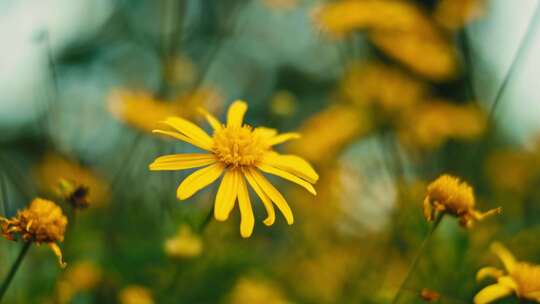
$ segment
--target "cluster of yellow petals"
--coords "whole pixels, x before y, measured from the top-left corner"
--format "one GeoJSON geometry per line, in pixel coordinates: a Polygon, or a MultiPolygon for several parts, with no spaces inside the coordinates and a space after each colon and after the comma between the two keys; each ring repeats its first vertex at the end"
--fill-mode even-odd
{"type": "Polygon", "coordinates": [[[167,256],[174,258],[191,258],[199,256],[202,252],[203,248],[203,241],[199,236],[192,232],[188,225],[182,225],[175,236],[166,240],[164,247],[167,256]]]}
{"type": "Polygon", "coordinates": [[[112,91],[108,99],[108,107],[109,111],[114,117],[130,126],[141,131],[151,133],[154,129],[158,127],[158,122],[168,117],[173,116],[193,117],[198,113],[197,109],[202,106],[211,105],[221,105],[221,99],[216,91],[208,88],[204,88],[177,97],[171,101],[162,100],[145,91],[133,91],[122,89],[112,91]]]}
{"type": "Polygon", "coordinates": [[[102,272],[100,268],[91,261],[86,260],[86,261],[77,262],[68,268],[62,279],[58,282],[57,293],[59,303],[70,303],[75,295],[80,292],[85,292],[93,289],[98,285],[102,278],[102,272]]]}
{"type": "Polygon", "coordinates": [[[290,303],[285,297],[280,289],[274,283],[264,279],[244,277],[238,280],[229,297],[228,303],[235,304],[252,304],[256,303],[275,304],[286,304],[290,303]]]}
{"type": "Polygon", "coordinates": [[[293,214],[284,197],[267,179],[260,171],[286,179],[303,187],[315,196],[316,192],[312,185],[318,180],[318,175],[308,162],[295,155],[283,155],[272,150],[274,146],[299,137],[297,133],[278,134],[276,130],[262,127],[254,128],[243,123],[243,119],[248,105],[242,101],[234,101],[228,111],[226,125],[220,123],[213,115],[203,110],[202,111],[213,130],[213,136],[208,135],[203,129],[184,119],[177,117],[169,117],[162,122],[171,130],[155,129],[154,133],[166,135],[191,144],[208,152],[200,154],[181,154],[160,156],[149,166],[150,170],[181,170],[202,167],[183,180],[177,189],[177,197],[181,200],[185,200],[223,176],[215,199],[214,216],[219,221],[226,221],[238,200],[241,217],[240,230],[242,238],[251,236],[255,221],[248,190],[248,184],[260,198],[267,212],[267,218],[262,222],[270,227],[275,221],[274,205],[282,212],[288,224],[293,224],[293,214]]]}
{"type": "Polygon", "coordinates": [[[486,9],[486,0],[439,0],[433,16],[437,22],[446,28],[453,31],[461,28],[467,24],[483,16],[486,9]]]}
{"type": "Polygon", "coordinates": [[[38,165],[34,169],[34,173],[37,179],[41,191],[51,195],[58,195],[66,200],[74,199],[73,203],[80,206],[90,205],[91,206],[99,206],[106,202],[109,196],[109,192],[108,185],[103,178],[90,169],[83,166],[72,160],[57,154],[51,153],[47,153],[38,165]]]}
{"type": "Polygon", "coordinates": [[[433,20],[412,3],[406,1],[392,0],[385,1],[375,0],[344,0],[328,4],[319,9],[315,15],[316,22],[321,29],[334,35],[341,36],[357,30],[366,30],[369,37],[373,44],[388,55],[417,73],[435,81],[443,81],[451,79],[457,74],[458,68],[457,54],[450,41],[435,25],[433,20]]]}
{"type": "Polygon", "coordinates": [[[453,139],[470,140],[478,138],[485,131],[487,124],[487,118],[484,112],[472,105],[458,105],[442,100],[431,100],[422,103],[404,113],[400,119],[398,131],[399,136],[402,142],[409,146],[427,150],[438,148],[449,139],[453,139]]]}
{"type": "Polygon", "coordinates": [[[19,211],[12,219],[0,218],[1,223],[2,235],[9,240],[16,240],[16,235],[20,235],[23,241],[28,242],[33,242],[39,244],[46,243],[53,251],[58,258],[59,262],[62,267],[66,265],[63,260],[61,251],[57,243],[63,242],[66,228],[68,222],[67,218],[63,213],[61,208],[53,202],[40,198],[36,198],[31,202],[29,207],[19,211]]]}
{"type": "Polygon", "coordinates": [[[429,221],[433,221],[438,214],[448,214],[457,217],[461,226],[468,228],[472,226],[473,222],[481,220],[490,215],[501,213],[501,208],[497,208],[484,212],[480,212],[475,209],[475,198],[472,187],[465,182],[456,177],[445,174],[439,177],[428,185],[423,207],[424,216],[429,221]]]}
{"type": "Polygon", "coordinates": [[[483,289],[474,297],[474,304],[486,304],[515,293],[519,298],[534,301],[540,303],[540,266],[538,265],[517,261],[513,255],[502,245],[498,243],[495,243],[490,246],[491,251],[499,257],[504,266],[505,270],[501,270],[494,267],[485,267],[479,270],[477,274],[477,280],[481,281],[487,278],[497,279],[497,283],[488,286],[483,289]]]}
{"type": "Polygon", "coordinates": [[[136,285],[131,285],[122,289],[118,295],[118,299],[120,304],[154,304],[155,302],[153,296],[151,292],[148,288],[142,286],[136,285]]]}

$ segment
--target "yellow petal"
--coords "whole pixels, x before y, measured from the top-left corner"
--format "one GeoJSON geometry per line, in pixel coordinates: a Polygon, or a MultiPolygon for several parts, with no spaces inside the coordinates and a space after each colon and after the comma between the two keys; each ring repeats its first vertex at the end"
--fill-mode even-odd
{"type": "Polygon", "coordinates": [[[516,282],[512,277],[508,276],[503,276],[499,278],[498,279],[498,284],[509,288],[513,290],[513,291],[517,291],[519,288],[517,283],[516,282]]]}
{"type": "Polygon", "coordinates": [[[248,171],[267,196],[273,201],[284,216],[288,224],[291,225],[294,223],[294,219],[292,211],[289,206],[287,202],[280,192],[260,173],[257,170],[250,168],[248,171]]]}
{"type": "Polygon", "coordinates": [[[306,181],[292,174],[280,169],[262,163],[256,166],[264,172],[278,176],[288,180],[297,184],[303,187],[311,193],[311,194],[316,195],[316,191],[312,185],[306,181]]]}
{"type": "Polygon", "coordinates": [[[202,108],[198,108],[199,112],[203,114],[208,122],[214,130],[218,130],[222,129],[222,125],[221,122],[210,113],[204,109],[202,108]]]}
{"type": "Polygon", "coordinates": [[[477,281],[481,281],[485,279],[486,278],[494,278],[496,279],[504,275],[503,271],[494,267],[485,267],[480,269],[477,273],[476,278],[477,281]]]}
{"type": "Polygon", "coordinates": [[[258,127],[253,130],[254,135],[258,136],[264,140],[268,140],[273,137],[277,135],[277,130],[275,129],[263,127],[258,127]]]}
{"type": "Polygon", "coordinates": [[[172,155],[167,155],[161,156],[157,158],[149,165],[149,169],[154,171],[167,170],[180,170],[194,168],[209,165],[217,161],[212,154],[174,154],[172,155]]]}
{"type": "Polygon", "coordinates": [[[177,196],[180,200],[184,200],[190,197],[198,191],[215,181],[222,173],[225,167],[220,163],[216,163],[202,169],[197,170],[182,181],[177,190],[177,196]]]}
{"type": "Polygon", "coordinates": [[[490,303],[494,301],[509,295],[512,293],[512,289],[502,285],[498,284],[495,284],[488,286],[481,290],[474,298],[474,304],[485,304],[490,303]]]}
{"type": "Polygon", "coordinates": [[[228,219],[230,213],[234,207],[234,204],[237,196],[239,185],[239,173],[235,170],[227,170],[223,178],[217,193],[216,196],[214,210],[214,217],[219,221],[224,221],[228,219]]]}
{"type": "Polygon", "coordinates": [[[277,145],[293,139],[298,139],[302,136],[298,133],[284,133],[273,137],[269,139],[267,143],[271,146],[277,145]]]}
{"type": "Polygon", "coordinates": [[[55,254],[57,258],[61,268],[65,268],[67,265],[63,259],[62,253],[61,250],[57,244],[53,242],[49,243],[47,243],[47,244],[54,253],[55,254]]]}
{"type": "Polygon", "coordinates": [[[156,129],[151,131],[154,133],[166,135],[174,138],[191,144],[204,150],[210,151],[211,149],[206,145],[201,144],[197,141],[190,138],[180,133],[173,131],[168,131],[156,129]]]}
{"type": "Polygon", "coordinates": [[[267,217],[263,222],[265,225],[270,226],[275,222],[275,211],[273,207],[272,203],[269,197],[268,197],[257,183],[250,173],[246,170],[244,173],[247,180],[250,185],[261,200],[265,208],[267,213],[267,217]]]}
{"type": "Polygon", "coordinates": [[[254,216],[251,204],[247,187],[245,182],[241,174],[239,180],[238,193],[238,197],[239,207],[241,215],[240,232],[242,237],[246,238],[250,237],[253,231],[254,225],[254,216]]]}
{"type": "Polygon", "coordinates": [[[187,120],[177,117],[168,117],[163,123],[173,128],[177,131],[195,141],[201,145],[207,147],[207,150],[211,148],[213,144],[212,138],[202,129],[193,123],[187,120]]]}
{"type": "Polygon", "coordinates": [[[288,172],[301,178],[313,184],[318,180],[319,176],[313,168],[308,162],[301,158],[297,156],[293,155],[283,155],[276,153],[267,153],[263,159],[263,163],[264,163],[288,172]]]}
{"type": "Polygon", "coordinates": [[[243,123],[243,119],[245,114],[247,110],[247,105],[244,101],[238,100],[234,102],[233,102],[229,108],[227,116],[227,126],[230,127],[241,127],[243,123]]]}
{"type": "Polygon", "coordinates": [[[490,250],[499,257],[508,272],[512,272],[516,263],[516,261],[514,257],[501,243],[495,242],[490,246],[490,250]]]}

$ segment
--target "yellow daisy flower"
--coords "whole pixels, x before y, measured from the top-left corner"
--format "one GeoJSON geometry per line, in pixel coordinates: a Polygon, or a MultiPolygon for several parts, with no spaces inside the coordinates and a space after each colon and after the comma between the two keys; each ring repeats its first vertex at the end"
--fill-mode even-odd
{"type": "Polygon", "coordinates": [[[471,227],[474,221],[479,221],[490,215],[501,213],[501,208],[492,209],[486,212],[481,212],[475,209],[475,199],[472,187],[465,182],[456,177],[450,175],[444,174],[428,185],[427,192],[424,202],[424,216],[429,221],[434,221],[436,213],[440,213],[449,214],[460,219],[460,225],[467,228],[471,227]]]}
{"type": "Polygon", "coordinates": [[[478,292],[474,299],[474,304],[481,304],[490,303],[514,293],[520,298],[534,301],[540,303],[540,266],[518,261],[515,258],[504,246],[499,243],[493,243],[490,248],[493,253],[497,255],[502,262],[506,271],[493,267],[485,267],[479,270],[477,274],[477,280],[479,281],[489,277],[497,280],[497,283],[488,286],[478,292]]]}
{"type": "Polygon", "coordinates": [[[279,154],[273,150],[273,146],[301,136],[296,133],[278,134],[276,130],[262,127],[254,128],[243,123],[243,118],[247,110],[247,104],[242,101],[235,101],[228,110],[226,124],[222,124],[211,114],[203,110],[204,115],[213,129],[212,137],[196,125],[179,117],[169,117],[163,123],[174,130],[153,130],[154,133],[166,135],[191,144],[208,152],[203,154],[177,154],[158,157],[149,167],[152,171],[167,170],[181,170],[202,167],[182,181],[177,190],[177,197],[181,200],[187,199],[203,188],[211,184],[223,175],[215,200],[214,215],[217,221],[226,221],[238,200],[241,217],[240,230],[241,236],[245,238],[251,236],[254,226],[254,217],[247,188],[248,183],[262,201],[268,215],[264,222],[268,227],[274,223],[275,213],[272,203],[281,211],[289,225],[293,223],[293,214],[287,202],[280,192],[262,175],[260,171],[278,176],[300,185],[316,196],[316,191],[312,185],[318,180],[318,175],[308,162],[297,156],[279,154]]]}

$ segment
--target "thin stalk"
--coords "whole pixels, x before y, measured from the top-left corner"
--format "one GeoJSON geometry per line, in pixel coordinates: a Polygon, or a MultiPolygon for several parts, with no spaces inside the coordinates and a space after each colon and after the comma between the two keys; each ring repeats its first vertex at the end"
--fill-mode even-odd
{"type": "Polygon", "coordinates": [[[437,216],[431,227],[423,241],[418,252],[413,261],[404,279],[393,300],[392,303],[393,304],[397,303],[404,291],[408,282],[412,276],[418,265],[418,263],[424,252],[435,231],[439,225],[442,220],[444,215],[442,213],[437,216]]]}
{"type": "Polygon", "coordinates": [[[29,248],[30,248],[31,242],[27,241],[29,242],[25,242],[17,258],[11,268],[8,274],[4,280],[1,287],[0,288],[0,304],[3,298],[3,297],[7,290],[13,278],[27,253],[29,248]]]}

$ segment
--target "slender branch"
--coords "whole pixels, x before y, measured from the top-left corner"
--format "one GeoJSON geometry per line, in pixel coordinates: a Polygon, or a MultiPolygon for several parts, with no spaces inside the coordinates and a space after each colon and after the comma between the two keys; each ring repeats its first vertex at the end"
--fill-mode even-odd
{"type": "Polygon", "coordinates": [[[442,220],[445,214],[440,213],[435,220],[423,241],[418,252],[413,261],[406,275],[395,296],[392,302],[392,304],[398,303],[398,301],[406,288],[408,282],[412,276],[417,267],[418,263],[424,252],[426,248],[428,243],[442,220]]]}
{"type": "Polygon", "coordinates": [[[8,274],[4,280],[1,287],[0,288],[0,304],[13,278],[27,253],[29,248],[30,248],[31,242],[27,241],[28,242],[25,242],[17,258],[11,268],[8,274]]]}

